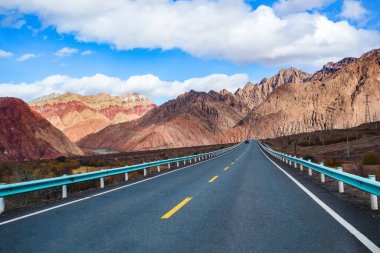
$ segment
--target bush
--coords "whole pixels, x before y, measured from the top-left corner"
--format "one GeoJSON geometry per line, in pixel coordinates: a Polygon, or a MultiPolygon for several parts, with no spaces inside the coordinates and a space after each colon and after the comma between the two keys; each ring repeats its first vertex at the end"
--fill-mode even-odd
{"type": "Polygon", "coordinates": [[[376,153],[371,151],[372,152],[367,152],[363,157],[362,162],[363,160],[363,165],[376,165],[380,164],[380,155],[376,153]]]}
{"type": "Polygon", "coordinates": [[[307,154],[302,158],[305,160],[309,160],[309,159],[313,162],[317,162],[316,158],[312,155],[308,154],[307,154]]]}
{"type": "Polygon", "coordinates": [[[341,162],[336,160],[335,158],[331,158],[333,159],[328,159],[325,161],[325,165],[332,168],[341,167],[341,162]]]}

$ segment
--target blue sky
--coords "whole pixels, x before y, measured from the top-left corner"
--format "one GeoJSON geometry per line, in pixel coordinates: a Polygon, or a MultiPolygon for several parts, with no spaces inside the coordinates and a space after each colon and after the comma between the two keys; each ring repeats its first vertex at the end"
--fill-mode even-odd
{"type": "Polygon", "coordinates": [[[93,0],[89,6],[70,0],[63,4],[58,1],[48,1],[42,4],[38,1],[4,0],[0,4],[0,96],[15,96],[27,100],[53,92],[65,92],[69,91],[87,94],[106,92],[114,94],[136,91],[148,96],[159,104],[190,89],[205,90],[227,88],[232,91],[250,81],[257,82],[276,73],[280,68],[292,66],[311,72],[320,68],[328,61],[335,61],[347,56],[358,56],[368,50],[380,47],[380,0],[347,0],[343,1],[325,0],[310,0],[248,1],[232,0],[210,1],[206,0],[175,2],[157,0],[125,1],[121,4],[111,0],[104,7],[99,0],[93,0]]]}

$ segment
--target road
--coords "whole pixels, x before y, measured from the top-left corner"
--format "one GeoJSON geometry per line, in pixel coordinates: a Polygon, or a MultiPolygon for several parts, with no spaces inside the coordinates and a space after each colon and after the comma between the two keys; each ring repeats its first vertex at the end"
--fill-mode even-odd
{"type": "MultiPolygon", "coordinates": [[[[97,196],[91,195],[83,200],[6,223],[0,220],[0,252],[201,252],[358,252],[370,252],[367,246],[355,236],[324,209],[261,152],[254,140],[220,157],[154,177],[107,192],[107,188],[97,196]]],[[[370,241],[380,246],[380,222],[373,219],[364,211],[340,200],[322,188],[294,172],[291,168],[282,163],[277,162],[286,172],[358,230],[370,241]]]]}

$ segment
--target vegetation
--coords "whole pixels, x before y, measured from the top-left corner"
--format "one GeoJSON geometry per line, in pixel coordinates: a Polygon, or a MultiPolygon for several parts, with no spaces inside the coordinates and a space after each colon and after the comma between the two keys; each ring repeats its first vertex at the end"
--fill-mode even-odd
{"type": "Polygon", "coordinates": [[[366,153],[365,153],[362,160],[364,166],[365,165],[379,165],[380,163],[380,154],[371,151],[366,153]]]}
{"type": "Polygon", "coordinates": [[[325,162],[325,165],[332,168],[340,167],[342,166],[341,162],[337,160],[334,158],[329,158],[331,159],[327,159],[325,162]]]}

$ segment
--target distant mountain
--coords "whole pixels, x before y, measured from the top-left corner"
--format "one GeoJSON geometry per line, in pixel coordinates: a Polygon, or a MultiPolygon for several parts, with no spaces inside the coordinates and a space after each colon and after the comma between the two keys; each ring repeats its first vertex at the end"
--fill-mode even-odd
{"type": "Polygon", "coordinates": [[[0,161],[27,160],[50,158],[54,158],[60,156],[83,155],[82,151],[65,136],[62,132],[57,129],[39,114],[31,110],[26,103],[19,99],[6,97],[0,98],[0,161]]]}
{"type": "Polygon", "coordinates": [[[91,96],[84,96],[72,93],[67,93],[62,95],[58,94],[52,94],[34,100],[29,103],[30,107],[35,111],[39,113],[60,130],[71,140],[75,142],[87,135],[98,131],[110,125],[130,121],[140,117],[156,106],[151,100],[144,96],[136,93],[117,96],[113,96],[103,93],[91,96]]]}
{"type": "Polygon", "coordinates": [[[240,101],[230,92],[224,90],[220,92],[211,91],[208,93],[191,91],[182,95],[175,99],[169,101],[158,107],[153,109],[141,118],[134,121],[109,126],[98,132],[85,137],[79,141],[78,145],[85,148],[104,148],[122,151],[140,150],[204,145],[222,142],[222,132],[233,127],[248,114],[250,110],[247,105],[240,101]]]}
{"type": "Polygon", "coordinates": [[[267,98],[275,89],[284,85],[291,84],[303,83],[306,79],[311,77],[311,75],[303,71],[292,68],[288,68],[286,69],[282,69],[274,76],[270,78],[265,78],[259,83],[255,85],[251,83],[246,84],[243,89],[239,89],[235,92],[235,96],[240,100],[249,106],[250,109],[253,109],[260,104],[266,100],[267,98]]]}
{"type": "Polygon", "coordinates": [[[380,48],[369,52],[363,55],[359,58],[346,58],[336,63],[328,63],[322,69],[307,79],[301,84],[297,83],[284,86],[273,91],[264,102],[259,105],[244,119],[232,130],[236,139],[243,138],[249,130],[251,136],[255,136],[260,138],[273,137],[280,135],[334,128],[344,128],[348,126],[353,126],[361,124],[365,122],[366,95],[368,95],[369,115],[371,121],[375,119],[379,120],[380,112],[380,48]]]}

